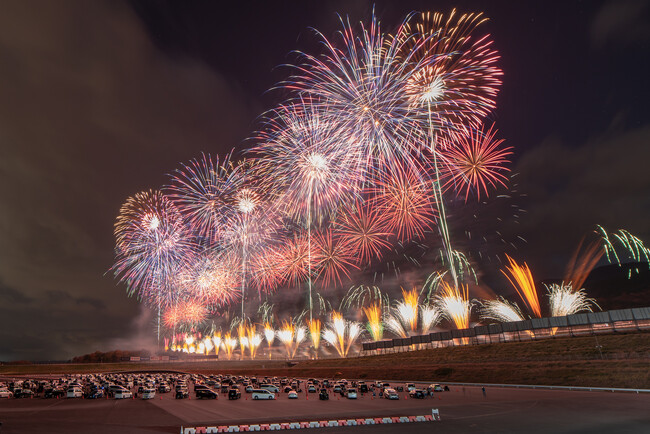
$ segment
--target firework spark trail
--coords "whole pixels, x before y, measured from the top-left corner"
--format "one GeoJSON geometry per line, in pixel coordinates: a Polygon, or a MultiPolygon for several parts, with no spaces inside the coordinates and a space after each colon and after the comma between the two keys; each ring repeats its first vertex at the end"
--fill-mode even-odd
{"type": "Polygon", "coordinates": [[[428,306],[424,305],[420,307],[420,334],[426,335],[434,327],[441,321],[442,317],[442,312],[435,306],[428,306]]]}
{"type": "Polygon", "coordinates": [[[222,343],[224,347],[224,349],[229,361],[232,357],[232,355],[237,346],[238,342],[237,338],[232,337],[230,332],[227,332],[224,336],[222,343]]]}
{"type": "Polygon", "coordinates": [[[523,266],[518,265],[513,259],[506,255],[510,265],[506,266],[506,270],[510,273],[510,277],[506,272],[502,270],[503,275],[504,274],[515,289],[522,300],[537,318],[541,318],[541,309],[536,287],[530,270],[527,264],[524,262],[523,266]]]}
{"type": "Polygon", "coordinates": [[[441,284],[440,292],[434,298],[434,305],[440,310],[443,317],[455,325],[457,329],[464,329],[469,328],[469,322],[472,308],[472,304],[468,296],[468,287],[461,285],[460,288],[443,281],[441,284]]]}
{"type": "Polygon", "coordinates": [[[215,332],[212,337],[213,345],[214,343],[215,355],[219,356],[218,355],[223,342],[222,340],[221,333],[219,332],[215,332]]]}
{"type": "Polygon", "coordinates": [[[333,311],[331,315],[331,320],[327,327],[323,333],[323,338],[335,348],[340,357],[346,357],[351,347],[361,334],[362,330],[361,326],[355,322],[345,320],[340,312],[333,311]]]}
{"type": "Polygon", "coordinates": [[[604,251],[599,243],[592,243],[580,254],[583,241],[581,241],[575,251],[568,263],[565,274],[565,280],[571,284],[574,288],[582,288],[586,280],[590,273],[595,267],[603,255],[604,251]]]}
{"type": "Polygon", "coordinates": [[[571,284],[565,284],[563,281],[561,285],[553,284],[547,287],[551,316],[564,316],[573,314],[584,311],[592,312],[592,305],[599,307],[593,299],[587,298],[584,289],[574,290],[571,284]]]}
{"type": "Polygon", "coordinates": [[[397,302],[395,306],[391,311],[386,323],[386,327],[398,336],[405,338],[417,330],[418,320],[418,291],[414,289],[410,291],[402,290],[403,300],[397,302]]]}
{"type": "MultiPolygon", "coordinates": [[[[600,235],[607,259],[611,263],[615,263],[620,266],[622,262],[619,254],[617,251],[615,243],[620,245],[628,260],[639,262],[646,262],[650,268],[650,249],[645,246],[643,241],[626,230],[620,229],[617,233],[613,233],[611,238],[605,229],[601,226],[597,225],[596,233],[600,235]]],[[[627,277],[631,277],[632,270],[630,269],[627,277]]]]}
{"type": "Polygon", "coordinates": [[[374,341],[378,341],[383,339],[383,330],[384,330],[382,318],[382,310],[381,305],[375,304],[368,307],[363,307],[362,309],[366,317],[367,321],[367,329],[371,336],[374,341]]]}
{"type": "Polygon", "coordinates": [[[303,326],[298,324],[295,328],[295,340],[293,350],[291,354],[291,358],[294,358],[298,350],[301,343],[306,339],[307,335],[307,329],[303,326]]]}
{"type": "Polygon", "coordinates": [[[246,329],[249,351],[251,359],[255,359],[257,350],[261,343],[262,339],[260,335],[256,332],[256,327],[251,324],[246,329]]]}
{"type": "Polygon", "coordinates": [[[295,328],[294,324],[290,321],[283,321],[282,325],[280,329],[276,331],[276,335],[281,342],[285,345],[286,352],[288,358],[292,358],[292,354],[295,332],[295,328]]]}
{"type": "Polygon", "coordinates": [[[321,322],[318,318],[313,320],[308,320],[309,335],[317,357],[318,357],[318,350],[320,345],[321,333],[321,322]]]}
{"type": "MultiPolygon", "coordinates": [[[[245,314],[244,303],[247,279],[247,263],[251,254],[265,253],[263,246],[279,228],[279,222],[273,210],[271,205],[276,195],[273,185],[261,172],[259,160],[251,159],[244,159],[232,167],[231,174],[233,189],[233,193],[231,206],[232,216],[229,220],[225,232],[226,245],[241,253],[241,282],[242,318],[245,314]]],[[[258,288],[261,294],[262,288],[258,288]]]]}
{"type": "Polygon", "coordinates": [[[481,319],[486,320],[494,320],[500,322],[512,322],[525,320],[525,318],[518,306],[514,303],[511,303],[501,297],[497,297],[497,300],[487,300],[481,303],[481,319]]]}

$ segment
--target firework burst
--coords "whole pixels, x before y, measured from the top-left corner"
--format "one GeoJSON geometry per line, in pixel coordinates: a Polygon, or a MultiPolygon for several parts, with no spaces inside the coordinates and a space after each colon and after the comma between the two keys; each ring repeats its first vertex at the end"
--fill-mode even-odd
{"type": "Polygon", "coordinates": [[[168,306],[175,296],[171,283],[174,275],[193,258],[196,248],[178,210],[174,206],[160,191],[149,190],[129,198],[121,208],[115,226],[117,258],[113,268],[119,280],[126,283],[130,295],[136,294],[141,298],[157,306],[168,306]]]}
{"type": "Polygon", "coordinates": [[[478,37],[474,35],[480,25],[488,20],[481,13],[457,14],[454,9],[446,18],[443,14],[426,12],[415,16],[407,23],[405,33],[396,37],[409,38],[401,40],[404,51],[402,57],[411,59],[412,71],[409,77],[406,91],[412,106],[428,108],[422,116],[428,118],[427,123],[438,132],[454,134],[460,125],[468,125],[476,128],[489,113],[496,107],[495,100],[501,81],[502,71],[495,65],[500,56],[492,47],[492,42],[487,35],[478,37]]]}
{"type": "Polygon", "coordinates": [[[390,248],[391,245],[387,239],[392,233],[386,229],[387,222],[384,215],[374,203],[364,203],[361,201],[355,201],[353,205],[349,206],[335,223],[336,231],[343,239],[343,243],[354,250],[359,259],[360,263],[367,265],[374,259],[380,259],[382,250],[390,248]]]}
{"type": "Polygon", "coordinates": [[[492,127],[486,132],[480,129],[472,131],[466,130],[462,133],[456,135],[453,141],[446,145],[441,153],[441,158],[444,168],[441,179],[448,179],[442,189],[453,187],[454,191],[460,192],[465,191],[465,202],[469,199],[470,193],[474,192],[478,200],[480,200],[482,191],[485,196],[489,196],[489,190],[502,186],[506,187],[507,175],[507,169],[504,165],[510,161],[506,157],[511,154],[510,148],[501,148],[502,140],[498,140],[494,137],[497,131],[492,127]]]}

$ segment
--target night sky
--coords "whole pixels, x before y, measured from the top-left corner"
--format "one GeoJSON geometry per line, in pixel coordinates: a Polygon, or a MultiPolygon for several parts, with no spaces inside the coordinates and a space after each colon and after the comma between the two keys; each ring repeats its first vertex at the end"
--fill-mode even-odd
{"type": "MultiPolygon", "coordinates": [[[[135,192],[164,185],[173,169],[204,152],[223,154],[232,148],[244,149],[260,114],[283,101],[283,93],[266,91],[289,74],[281,65],[296,60],[291,50],[319,51],[311,26],[332,37],[339,28],[337,13],[350,16],[352,22],[369,19],[374,3],[366,1],[237,2],[226,9],[221,2],[3,1],[0,17],[0,360],[62,360],[97,350],[139,348],[154,342],[153,318],[109,273],[114,257],[113,225],[121,204],[135,192]]],[[[561,277],[568,258],[582,237],[601,224],[611,230],[624,228],[650,243],[650,172],[650,3],[646,1],[568,1],[552,2],[378,1],[374,8],[386,31],[396,26],[409,11],[483,11],[491,20],[481,29],[491,34],[505,75],[492,120],[515,153],[511,167],[517,178],[518,203],[526,212],[502,231],[524,237],[513,257],[528,262],[538,279],[561,277]]],[[[495,292],[508,293],[505,280],[495,292]]]]}

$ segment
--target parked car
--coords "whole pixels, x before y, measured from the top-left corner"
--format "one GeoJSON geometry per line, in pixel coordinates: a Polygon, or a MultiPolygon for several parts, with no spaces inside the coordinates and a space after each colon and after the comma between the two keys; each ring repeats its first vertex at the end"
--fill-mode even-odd
{"type": "Polygon", "coordinates": [[[196,397],[198,398],[217,399],[218,397],[218,393],[206,387],[207,388],[201,388],[197,390],[195,390],[196,397]]]}
{"type": "Polygon", "coordinates": [[[316,388],[314,384],[309,384],[307,389],[308,391],[308,393],[315,393],[317,392],[316,388]]]}
{"type": "Polygon", "coordinates": [[[62,388],[58,387],[54,388],[48,388],[44,389],[44,392],[43,397],[46,398],[59,398],[65,396],[65,392],[62,388]]]}
{"type": "Polygon", "coordinates": [[[2,388],[1,390],[0,388],[0,398],[11,398],[13,397],[13,393],[7,389],[6,388],[2,388]]]}
{"type": "Polygon", "coordinates": [[[67,389],[66,396],[68,398],[79,398],[83,397],[83,394],[81,389],[77,387],[72,387],[67,389]]]}
{"type": "Polygon", "coordinates": [[[29,398],[33,397],[34,393],[32,390],[28,389],[18,388],[14,388],[13,392],[14,398],[29,398]]]}
{"type": "Polygon", "coordinates": [[[346,390],[346,397],[349,399],[357,399],[357,390],[352,388],[350,388],[346,390]]]}
{"type": "Polygon", "coordinates": [[[388,388],[384,390],[384,397],[390,400],[399,400],[399,396],[396,390],[391,388],[388,388]]]}
{"type": "Polygon", "coordinates": [[[176,391],[175,395],[175,399],[182,399],[189,398],[189,390],[186,388],[178,388],[176,391]]]}
{"type": "Polygon", "coordinates": [[[266,389],[254,389],[252,393],[252,399],[255,400],[264,400],[262,399],[270,400],[274,400],[275,398],[275,394],[270,391],[266,389]]]}
{"type": "Polygon", "coordinates": [[[327,390],[328,389],[322,388],[319,393],[319,399],[322,400],[329,400],[329,394],[327,390]]]}
{"type": "Polygon", "coordinates": [[[114,392],[114,398],[117,399],[123,399],[132,398],[133,396],[131,391],[123,387],[122,388],[114,392]]]}
{"type": "Polygon", "coordinates": [[[419,399],[423,399],[426,397],[426,393],[424,390],[420,389],[414,389],[409,392],[409,396],[413,398],[419,399]]]}
{"type": "Polygon", "coordinates": [[[443,390],[442,386],[439,384],[431,384],[428,388],[429,392],[442,392],[443,390]]]}
{"type": "Polygon", "coordinates": [[[228,394],[228,399],[231,400],[236,400],[241,398],[241,393],[239,389],[239,388],[234,387],[236,388],[233,388],[229,389],[228,394]]]}
{"type": "Polygon", "coordinates": [[[250,393],[252,393],[253,389],[254,389],[253,386],[250,385],[245,387],[245,392],[250,393]]]}
{"type": "Polygon", "coordinates": [[[274,393],[279,393],[280,391],[279,387],[275,386],[277,385],[267,384],[262,384],[261,386],[260,384],[260,389],[268,390],[269,392],[274,393]]]}
{"type": "Polygon", "coordinates": [[[144,388],[142,393],[141,397],[143,400],[150,399],[154,399],[155,397],[156,392],[154,388],[152,387],[150,388],[144,388]]]}
{"type": "Polygon", "coordinates": [[[162,382],[158,387],[158,392],[163,393],[167,393],[171,391],[171,389],[169,385],[165,382],[162,382]]]}
{"type": "Polygon", "coordinates": [[[288,399],[298,399],[298,393],[294,390],[290,390],[288,393],[288,399]]]}
{"type": "Polygon", "coordinates": [[[104,393],[103,389],[95,388],[94,389],[90,389],[84,396],[88,399],[97,399],[102,398],[104,397],[104,393]]]}
{"type": "Polygon", "coordinates": [[[369,389],[367,384],[364,382],[360,381],[358,385],[360,394],[361,393],[368,393],[369,389]]]}

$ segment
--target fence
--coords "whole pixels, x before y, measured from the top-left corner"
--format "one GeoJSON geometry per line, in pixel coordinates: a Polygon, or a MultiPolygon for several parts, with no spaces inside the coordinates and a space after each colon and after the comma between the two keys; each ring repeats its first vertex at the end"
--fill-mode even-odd
{"type": "Polygon", "coordinates": [[[619,332],[641,331],[650,329],[650,307],[644,307],[600,312],[581,313],[559,317],[537,318],[522,321],[480,325],[470,328],[453,330],[393,339],[363,343],[361,355],[380,354],[390,352],[406,351],[415,347],[422,348],[435,348],[460,345],[473,345],[506,342],[515,342],[560,337],[590,336],[600,334],[609,334],[619,332]]]}

